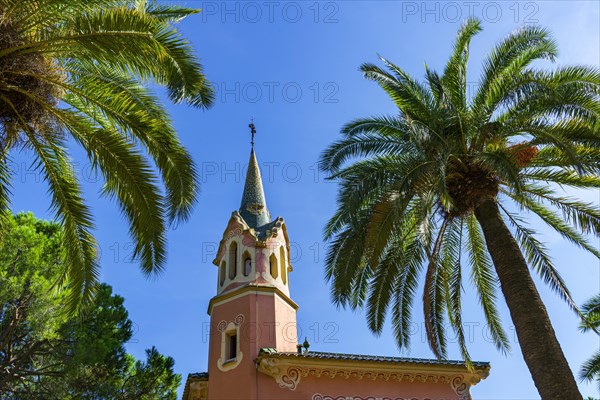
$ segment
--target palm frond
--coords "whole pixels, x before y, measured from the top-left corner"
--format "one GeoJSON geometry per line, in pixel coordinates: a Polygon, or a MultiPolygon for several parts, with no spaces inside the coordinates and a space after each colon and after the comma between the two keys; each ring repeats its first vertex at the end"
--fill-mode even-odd
{"type": "Polygon", "coordinates": [[[172,4],[162,4],[154,0],[137,0],[136,8],[141,11],[143,11],[162,21],[169,23],[178,22],[191,15],[199,13],[202,10],[191,8],[189,8],[172,4]]]}
{"type": "MultiPolygon", "coordinates": [[[[396,76],[392,75],[373,64],[362,64],[360,68],[366,78],[377,82],[388,94],[402,113],[417,121],[425,122],[432,120],[433,116],[430,111],[429,104],[433,98],[424,97],[427,92],[423,87],[411,79],[406,79],[407,76],[399,67],[395,66],[394,71],[396,76]]],[[[389,66],[394,65],[382,59],[389,66]]]]}
{"type": "Polygon", "coordinates": [[[509,212],[502,205],[501,208],[515,230],[515,236],[530,267],[539,274],[546,284],[564,300],[579,316],[580,312],[569,291],[564,281],[556,268],[547,252],[547,248],[535,237],[535,233],[532,229],[528,228],[523,225],[524,222],[520,217],[509,212]]]}
{"type": "Polygon", "coordinates": [[[553,60],[557,54],[556,44],[550,37],[549,33],[546,29],[536,26],[524,26],[509,34],[490,51],[483,64],[483,71],[479,83],[477,93],[473,101],[473,108],[478,117],[476,122],[479,126],[486,122],[492,114],[496,105],[502,98],[503,93],[502,89],[511,75],[516,75],[533,60],[537,58],[553,60]]]}
{"type": "Polygon", "coordinates": [[[576,122],[580,123],[584,121],[593,125],[597,120],[599,107],[597,100],[600,90],[600,71],[597,67],[577,66],[567,66],[551,71],[528,70],[515,77],[513,86],[507,92],[503,100],[506,109],[502,115],[498,117],[501,122],[513,124],[523,123],[543,117],[558,116],[566,116],[567,120],[572,119],[576,122]]]}
{"type": "Polygon", "coordinates": [[[72,311],[84,309],[92,302],[99,283],[99,267],[97,257],[97,244],[91,232],[94,227],[90,210],[85,204],[75,175],[71,172],[70,163],[63,149],[55,145],[50,145],[39,142],[35,135],[30,133],[29,141],[36,154],[38,161],[37,168],[41,168],[49,187],[49,193],[52,198],[52,208],[58,220],[63,227],[64,243],[66,255],[65,260],[66,272],[61,280],[62,284],[67,283],[70,291],[68,309],[72,311]]]}
{"type": "Polygon", "coordinates": [[[173,28],[163,21],[149,14],[125,7],[112,7],[114,8],[95,9],[83,14],[76,14],[59,29],[49,29],[41,39],[18,46],[0,50],[0,56],[6,56],[16,52],[23,54],[37,51],[57,55],[68,53],[81,61],[95,63],[127,75],[132,74],[143,79],[152,78],[156,83],[167,86],[170,99],[175,102],[186,102],[197,107],[209,107],[214,99],[214,92],[204,75],[198,60],[193,54],[190,44],[173,28]]]}
{"type": "Polygon", "coordinates": [[[398,244],[397,248],[402,248],[404,254],[399,275],[397,281],[394,296],[394,302],[392,314],[392,324],[396,340],[400,348],[410,349],[411,326],[412,316],[412,304],[418,285],[418,280],[425,256],[424,247],[416,230],[410,228],[409,232],[411,236],[405,237],[402,243],[398,244]]]}
{"type": "Polygon", "coordinates": [[[465,361],[468,368],[472,368],[472,365],[465,337],[462,319],[462,300],[461,302],[463,288],[462,283],[462,264],[461,255],[463,243],[463,220],[460,218],[454,218],[451,222],[449,227],[446,231],[442,251],[443,255],[442,262],[443,269],[446,271],[447,277],[446,300],[447,304],[446,308],[448,315],[449,322],[456,334],[462,357],[465,361]]]}
{"type": "Polygon", "coordinates": [[[586,314],[590,315],[594,315],[596,317],[593,319],[597,319],[599,324],[600,324],[600,294],[597,294],[597,295],[588,300],[588,301],[581,306],[581,311],[586,314]]]}
{"type": "Polygon", "coordinates": [[[332,301],[339,306],[349,306],[353,308],[361,306],[366,296],[368,286],[365,284],[369,281],[373,271],[365,262],[363,253],[364,249],[364,242],[361,234],[364,233],[364,229],[359,225],[355,227],[351,226],[347,227],[344,231],[338,233],[331,241],[326,258],[326,269],[325,273],[326,279],[331,281],[332,285],[331,292],[332,301]],[[355,287],[355,283],[362,283],[359,287],[355,287]]]}
{"type": "Polygon", "coordinates": [[[600,294],[597,294],[581,306],[581,312],[583,316],[580,326],[581,332],[587,332],[592,330],[598,333],[598,328],[600,328],[600,294]]]}
{"type": "Polygon", "coordinates": [[[402,249],[397,248],[398,243],[390,241],[390,247],[396,248],[390,248],[377,266],[373,268],[374,272],[370,286],[366,311],[367,311],[367,320],[370,330],[377,334],[381,334],[390,302],[394,294],[397,290],[400,269],[404,267],[402,249]]]}
{"type": "Polygon", "coordinates": [[[425,64],[426,76],[427,81],[430,90],[438,108],[443,104],[446,104],[445,97],[445,92],[444,88],[442,84],[441,78],[437,72],[429,69],[425,64]]]}
{"type": "MultiPolygon", "coordinates": [[[[573,164],[572,159],[572,155],[567,156],[563,151],[553,146],[543,146],[528,167],[534,168],[549,168],[553,167],[564,168],[570,168],[573,164]]],[[[600,165],[597,161],[600,156],[600,148],[593,147],[583,144],[574,144],[571,148],[575,155],[577,164],[582,168],[583,173],[588,174],[600,174],[600,165]]]]}
{"type": "Polygon", "coordinates": [[[586,362],[582,365],[580,373],[580,378],[585,381],[593,381],[595,378],[597,381],[600,374],[600,351],[596,351],[590,359],[586,360],[586,362]]]}
{"type": "Polygon", "coordinates": [[[381,155],[389,155],[396,154],[408,151],[413,147],[411,143],[380,132],[364,132],[366,133],[356,134],[351,137],[346,138],[333,143],[322,153],[320,165],[321,170],[336,173],[345,162],[354,158],[381,155]]]}
{"type": "Polygon", "coordinates": [[[446,216],[443,221],[438,231],[436,240],[428,254],[428,262],[423,293],[423,309],[424,313],[426,334],[429,346],[432,351],[437,358],[441,359],[446,357],[446,339],[444,329],[444,309],[446,296],[447,282],[447,271],[441,264],[441,252],[443,241],[448,225],[451,221],[450,217],[446,216]]]}
{"type": "Polygon", "coordinates": [[[471,215],[467,219],[466,224],[468,233],[467,248],[469,255],[469,263],[471,267],[471,280],[476,289],[478,297],[484,313],[488,327],[495,345],[497,349],[505,353],[510,349],[509,340],[502,326],[501,321],[496,305],[497,297],[496,293],[497,283],[497,277],[495,272],[488,252],[485,246],[485,242],[481,228],[475,217],[471,215]]]}
{"type": "Polygon", "coordinates": [[[395,232],[401,223],[403,218],[403,214],[408,206],[410,199],[405,199],[394,193],[389,193],[378,200],[373,206],[372,213],[367,225],[364,239],[367,247],[369,248],[369,253],[368,262],[372,265],[376,265],[380,262],[380,258],[391,240],[395,232]]]}
{"type": "MultiPolygon", "coordinates": [[[[541,201],[547,202],[561,211],[566,221],[585,234],[592,234],[596,236],[600,235],[600,211],[596,205],[592,203],[587,203],[570,198],[562,197],[555,197],[551,191],[539,186],[527,185],[524,191],[534,196],[541,201]]],[[[587,188],[594,187],[594,185],[581,186],[587,188]]]]}
{"type": "Polygon", "coordinates": [[[338,196],[338,204],[344,205],[345,211],[337,216],[344,216],[348,217],[354,212],[365,207],[372,207],[385,195],[393,195],[405,200],[404,205],[411,199],[410,192],[411,188],[425,178],[435,166],[435,162],[424,162],[420,154],[406,154],[402,157],[394,156],[377,157],[357,162],[352,165],[337,172],[333,177],[342,181],[342,187],[338,196]]]}
{"type": "Polygon", "coordinates": [[[105,181],[103,192],[116,200],[130,224],[130,232],[135,244],[133,256],[140,259],[143,272],[149,275],[161,271],[165,264],[166,248],[163,201],[160,191],[156,184],[157,180],[152,170],[139,153],[119,135],[106,127],[101,129],[91,130],[78,129],[72,131],[74,138],[87,150],[95,168],[101,171],[105,181]]]}
{"type": "Polygon", "coordinates": [[[7,105],[9,105],[20,119],[22,129],[28,139],[28,143],[34,151],[37,159],[36,168],[41,168],[49,187],[49,193],[52,199],[51,207],[63,228],[65,252],[65,270],[60,280],[59,284],[63,285],[68,283],[70,292],[68,310],[72,312],[83,309],[90,304],[98,287],[99,269],[97,262],[96,243],[91,232],[93,225],[91,214],[82,197],[77,178],[74,174],[65,151],[61,145],[60,132],[52,131],[43,132],[46,137],[53,138],[51,142],[42,141],[34,129],[30,127],[10,100],[3,95],[0,95],[7,105]]]}
{"type": "Polygon", "coordinates": [[[467,74],[467,66],[470,42],[474,35],[481,31],[481,24],[477,19],[469,18],[464,22],[459,30],[454,46],[453,51],[447,63],[441,78],[441,83],[445,89],[445,93],[449,98],[451,104],[460,112],[465,112],[467,108],[467,74]]]}
{"type": "Polygon", "coordinates": [[[169,221],[184,221],[188,219],[196,199],[198,188],[197,183],[198,179],[196,169],[191,157],[180,143],[165,111],[148,92],[146,88],[140,86],[138,82],[108,71],[90,71],[86,67],[80,70],[75,67],[69,71],[77,73],[76,83],[62,85],[68,91],[64,101],[94,118],[103,117],[113,126],[141,141],[153,158],[160,171],[167,191],[169,221]]]}
{"type": "Polygon", "coordinates": [[[516,202],[520,206],[533,212],[552,228],[568,241],[600,258],[600,251],[594,246],[581,234],[554,212],[543,205],[534,201],[530,196],[524,193],[518,194],[505,191],[503,192],[516,202]]]}
{"type": "Polygon", "coordinates": [[[582,175],[564,168],[559,170],[547,168],[525,171],[520,174],[523,178],[533,182],[541,182],[554,183],[561,186],[586,189],[594,189],[600,187],[600,177],[595,175],[582,175]]]}
{"type": "Polygon", "coordinates": [[[10,206],[11,202],[10,200],[12,184],[11,183],[11,172],[8,166],[10,162],[10,160],[7,155],[3,155],[0,159],[0,242],[4,232],[7,232],[4,228],[8,222],[8,218],[10,214],[10,206]]]}

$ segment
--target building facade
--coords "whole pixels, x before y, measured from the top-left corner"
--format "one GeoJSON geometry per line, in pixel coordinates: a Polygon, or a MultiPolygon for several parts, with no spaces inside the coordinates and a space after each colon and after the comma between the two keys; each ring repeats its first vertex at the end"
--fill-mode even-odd
{"type": "Polygon", "coordinates": [[[210,328],[208,372],[189,374],[184,391],[183,400],[281,399],[324,400],[470,400],[470,388],[489,375],[488,363],[475,363],[471,371],[462,362],[319,352],[310,350],[308,343],[298,344],[296,324],[297,304],[291,299],[289,274],[293,271],[290,259],[290,243],[285,222],[280,216],[272,220],[268,211],[259,168],[255,153],[252,148],[240,209],[232,213],[222,237],[214,263],[218,268],[217,295],[209,302],[210,328]]]}

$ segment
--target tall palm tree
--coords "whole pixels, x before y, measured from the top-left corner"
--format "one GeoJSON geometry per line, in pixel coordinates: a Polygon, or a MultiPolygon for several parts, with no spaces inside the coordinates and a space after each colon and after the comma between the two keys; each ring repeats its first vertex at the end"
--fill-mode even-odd
{"type": "MultiPolygon", "coordinates": [[[[583,332],[587,332],[591,330],[595,331],[597,334],[600,327],[600,293],[586,302],[581,308],[581,310],[585,318],[583,318],[580,327],[583,332]]],[[[597,350],[583,365],[581,369],[580,376],[583,380],[591,382],[595,380],[597,383],[600,390],[600,350],[597,350]]]]}
{"type": "Polygon", "coordinates": [[[92,235],[93,221],[90,210],[84,201],[77,177],[70,166],[67,143],[78,144],[85,150],[94,168],[101,172],[105,182],[102,194],[116,201],[130,224],[130,233],[135,243],[135,255],[140,259],[142,271],[149,275],[164,267],[166,251],[165,234],[167,223],[186,220],[189,216],[197,194],[197,173],[191,158],[180,142],[166,111],[147,83],[166,87],[169,98],[175,103],[184,102],[196,107],[208,107],[213,99],[213,92],[189,43],[175,28],[173,24],[197,10],[139,0],[0,0],[0,211],[7,213],[10,205],[10,177],[8,165],[12,153],[24,149],[31,151],[36,166],[41,170],[48,184],[52,208],[63,227],[66,252],[64,281],[72,288],[71,307],[84,304],[92,298],[98,279],[96,243],[92,235]],[[164,184],[164,194],[159,185],[164,184]]]}
{"type": "Polygon", "coordinates": [[[539,393],[545,399],[582,398],[529,271],[530,267],[577,312],[577,307],[544,246],[516,210],[532,212],[568,240],[600,258],[600,252],[586,240],[586,233],[597,237],[600,229],[600,212],[594,205],[555,194],[555,187],[600,188],[600,152],[599,115],[600,71],[585,66],[561,67],[553,71],[537,70],[530,65],[537,60],[554,60],[558,49],[546,30],[528,25],[509,34],[493,48],[485,60],[476,92],[470,97],[467,88],[467,63],[471,38],[481,30],[480,22],[470,18],[460,28],[451,55],[441,75],[426,67],[424,82],[412,78],[399,67],[382,58],[388,72],[371,63],[360,66],[365,77],[378,83],[398,107],[397,114],[355,120],[342,128],[343,138],[331,145],[322,155],[321,168],[340,183],[337,211],[325,227],[325,238],[331,242],[326,261],[326,277],[332,284],[332,297],[339,306],[366,307],[369,329],[380,334],[387,312],[391,308],[393,330],[400,348],[409,345],[411,310],[420,277],[424,275],[423,309],[429,346],[437,357],[446,357],[445,320],[455,329],[464,359],[469,360],[462,324],[461,307],[463,263],[470,268],[469,277],[477,293],[496,347],[504,352],[510,347],[496,308],[498,284],[508,306],[521,349],[539,393]]]}

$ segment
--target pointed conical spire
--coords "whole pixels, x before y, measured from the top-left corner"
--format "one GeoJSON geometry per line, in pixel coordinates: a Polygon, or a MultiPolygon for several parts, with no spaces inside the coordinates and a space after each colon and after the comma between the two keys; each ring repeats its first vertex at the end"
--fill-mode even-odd
{"type": "Polygon", "coordinates": [[[252,147],[241,204],[239,212],[244,219],[248,226],[255,229],[269,223],[270,219],[269,213],[266,204],[265,196],[259,167],[253,147],[252,147]]]}

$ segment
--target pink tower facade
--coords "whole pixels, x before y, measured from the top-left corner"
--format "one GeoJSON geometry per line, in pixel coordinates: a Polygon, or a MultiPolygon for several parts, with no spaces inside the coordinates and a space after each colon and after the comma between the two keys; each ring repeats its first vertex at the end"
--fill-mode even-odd
{"type": "Polygon", "coordinates": [[[218,268],[217,293],[209,302],[210,328],[208,373],[189,374],[182,400],[285,399],[334,400],[470,400],[470,387],[489,375],[488,363],[475,363],[471,371],[461,362],[331,353],[310,351],[298,344],[296,320],[297,304],[290,298],[289,273],[293,271],[290,259],[290,244],[285,223],[281,216],[271,221],[267,207],[258,162],[252,148],[240,209],[232,213],[220,243],[214,263],[218,268]]]}

